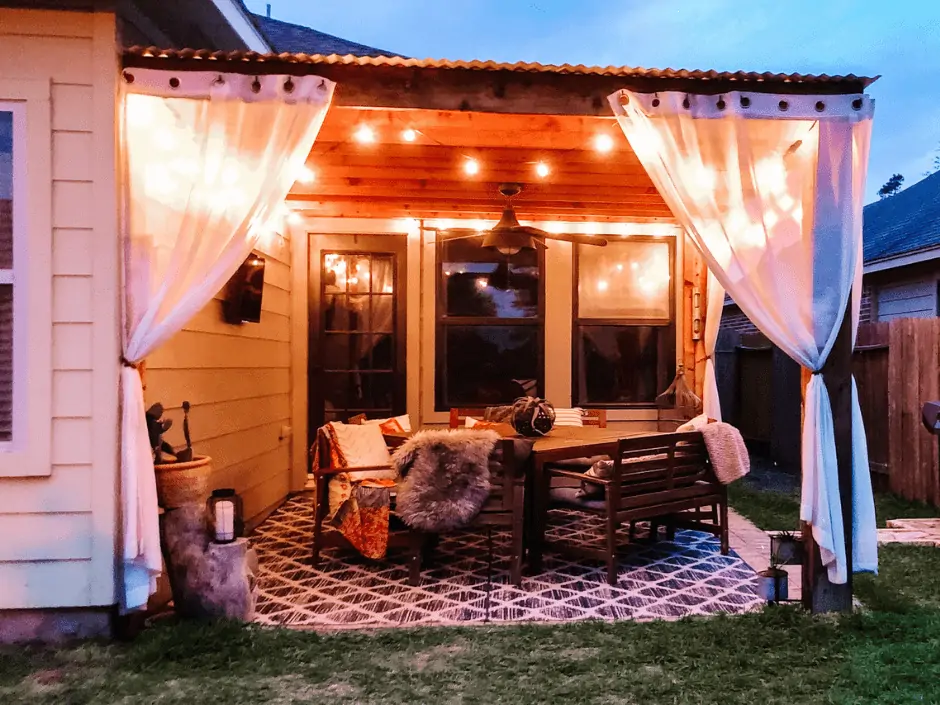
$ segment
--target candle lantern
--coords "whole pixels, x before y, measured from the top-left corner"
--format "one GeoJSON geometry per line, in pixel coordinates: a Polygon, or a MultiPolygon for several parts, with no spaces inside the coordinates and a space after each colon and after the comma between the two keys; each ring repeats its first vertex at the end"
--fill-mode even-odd
{"type": "Polygon", "coordinates": [[[243,526],[242,501],[240,496],[235,493],[234,489],[217,489],[212,492],[208,503],[209,517],[214,541],[218,543],[231,543],[243,533],[243,526]]]}

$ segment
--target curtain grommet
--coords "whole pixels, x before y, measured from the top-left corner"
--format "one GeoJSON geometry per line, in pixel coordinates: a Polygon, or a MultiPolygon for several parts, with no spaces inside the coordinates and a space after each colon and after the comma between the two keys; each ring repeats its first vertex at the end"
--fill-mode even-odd
{"type": "Polygon", "coordinates": [[[860,98],[858,98],[852,101],[852,108],[857,111],[861,109],[863,105],[863,100],[860,98]]]}
{"type": "Polygon", "coordinates": [[[260,93],[261,87],[261,83],[259,79],[255,77],[250,86],[252,92],[256,94],[260,93]]]}
{"type": "Polygon", "coordinates": [[[652,107],[656,108],[660,106],[661,101],[658,97],[654,97],[651,102],[652,107]]]}
{"type": "Polygon", "coordinates": [[[224,78],[221,74],[212,82],[216,85],[225,85],[225,80],[224,78]]]}
{"type": "Polygon", "coordinates": [[[742,96],[740,100],[741,107],[746,109],[750,107],[751,103],[751,99],[750,98],[746,96],[742,96]]]}
{"type": "Polygon", "coordinates": [[[716,104],[717,108],[722,111],[726,109],[726,103],[723,96],[721,97],[720,97],[716,104]]]}
{"type": "Polygon", "coordinates": [[[783,112],[787,111],[789,107],[789,103],[785,100],[780,100],[778,104],[778,109],[783,112]]]}
{"type": "Polygon", "coordinates": [[[171,77],[168,82],[170,87],[173,89],[175,89],[179,88],[180,84],[180,82],[179,78],[175,77],[171,77]]]}
{"type": "Polygon", "coordinates": [[[825,109],[825,103],[822,101],[817,101],[815,104],[815,110],[818,112],[823,112],[825,109]]]}
{"type": "Polygon", "coordinates": [[[134,83],[135,79],[134,74],[126,71],[121,74],[123,78],[126,83],[130,84],[134,83]]]}
{"type": "Polygon", "coordinates": [[[687,95],[683,100],[682,105],[684,109],[690,109],[691,105],[691,101],[687,95]]]}
{"type": "Polygon", "coordinates": [[[289,94],[293,92],[295,88],[295,85],[291,77],[288,77],[284,84],[284,91],[289,94]]]}
{"type": "Polygon", "coordinates": [[[628,105],[630,102],[630,98],[628,94],[622,91],[619,97],[619,101],[621,105],[628,105]]]}

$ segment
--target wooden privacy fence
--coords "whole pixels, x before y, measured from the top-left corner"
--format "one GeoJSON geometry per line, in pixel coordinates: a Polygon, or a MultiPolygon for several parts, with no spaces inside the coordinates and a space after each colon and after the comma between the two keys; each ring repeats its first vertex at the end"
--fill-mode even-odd
{"type": "Polygon", "coordinates": [[[940,506],[940,459],[938,455],[938,438],[924,428],[921,421],[921,408],[925,401],[940,400],[940,318],[902,319],[860,326],[854,358],[854,371],[859,390],[859,398],[867,434],[870,460],[874,482],[908,499],[940,506]]]}

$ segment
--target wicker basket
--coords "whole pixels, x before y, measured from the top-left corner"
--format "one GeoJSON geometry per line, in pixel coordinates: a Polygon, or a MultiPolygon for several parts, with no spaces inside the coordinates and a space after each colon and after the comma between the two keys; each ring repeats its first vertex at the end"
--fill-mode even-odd
{"type": "Polygon", "coordinates": [[[209,480],[211,473],[211,458],[207,456],[195,456],[193,460],[189,462],[155,465],[157,494],[159,505],[166,509],[176,508],[187,504],[205,504],[209,496],[209,480]]]}

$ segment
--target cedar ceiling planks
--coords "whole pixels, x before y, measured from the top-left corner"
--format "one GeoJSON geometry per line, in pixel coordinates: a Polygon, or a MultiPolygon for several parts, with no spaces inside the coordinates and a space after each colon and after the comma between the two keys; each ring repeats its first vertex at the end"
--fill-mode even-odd
{"type": "Polygon", "coordinates": [[[287,199],[314,215],[333,217],[498,218],[503,202],[496,189],[501,182],[522,182],[526,188],[514,199],[520,219],[614,220],[673,218],[613,118],[574,116],[514,115],[430,110],[367,109],[333,106],[328,113],[306,165],[317,174],[313,184],[296,183],[287,199]],[[376,135],[376,142],[362,145],[351,137],[359,125],[368,125],[376,135]],[[598,134],[610,135],[615,148],[605,155],[594,151],[592,144],[598,134]],[[467,177],[462,167],[468,157],[479,161],[479,174],[467,177]],[[553,170],[546,179],[537,178],[534,165],[543,160],[553,170]],[[400,134],[407,128],[419,132],[414,143],[405,142],[400,134]]]}

